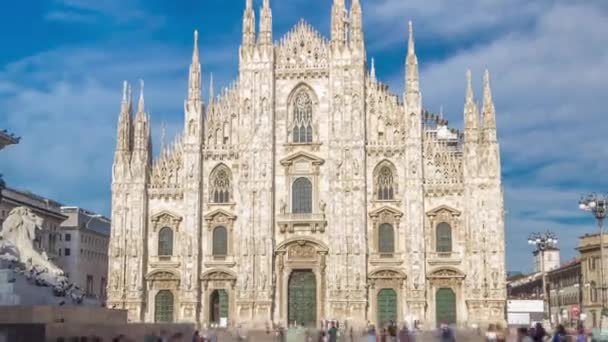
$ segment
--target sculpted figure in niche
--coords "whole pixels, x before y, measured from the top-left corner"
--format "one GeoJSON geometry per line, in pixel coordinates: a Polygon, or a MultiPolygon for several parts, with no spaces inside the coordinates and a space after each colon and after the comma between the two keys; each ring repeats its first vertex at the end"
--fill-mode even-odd
{"type": "Polygon", "coordinates": [[[322,214],[325,215],[326,205],[326,204],[322,199],[319,204],[320,209],[322,214]]]}
{"type": "Polygon", "coordinates": [[[285,201],[286,200],[281,199],[280,202],[280,213],[284,215],[285,214],[286,214],[287,205],[285,201]]]}

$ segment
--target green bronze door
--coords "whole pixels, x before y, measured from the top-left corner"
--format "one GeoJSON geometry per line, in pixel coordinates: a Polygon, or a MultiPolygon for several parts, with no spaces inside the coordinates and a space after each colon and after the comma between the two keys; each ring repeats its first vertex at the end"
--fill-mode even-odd
{"type": "Polygon", "coordinates": [[[379,328],[385,327],[390,321],[397,322],[397,296],[396,292],[392,289],[381,289],[378,293],[377,297],[377,301],[378,323],[379,328]]]}
{"type": "Polygon", "coordinates": [[[302,271],[296,270],[291,273],[288,284],[288,320],[290,324],[295,323],[299,325],[314,325],[316,322],[316,281],[314,273],[311,271],[302,271]]]}
{"type": "Polygon", "coordinates": [[[437,291],[436,296],[436,324],[439,325],[443,323],[448,324],[455,324],[457,320],[456,305],[456,298],[455,294],[452,289],[446,288],[442,288],[437,291]]]}

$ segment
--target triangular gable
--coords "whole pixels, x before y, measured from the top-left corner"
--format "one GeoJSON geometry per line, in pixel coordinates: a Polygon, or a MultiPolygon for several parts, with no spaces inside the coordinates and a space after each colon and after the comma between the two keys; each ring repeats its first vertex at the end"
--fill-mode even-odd
{"type": "Polygon", "coordinates": [[[223,209],[217,209],[205,215],[204,218],[207,220],[212,220],[217,216],[219,215],[227,217],[228,219],[235,220],[237,216],[234,214],[230,212],[223,209]]]}
{"type": "Polygon", "coordinates": [[[461,212],[456,209],[446,205],[442,205],[440,206],[435,208],[427,212],[427,216],[435,216],[443,212],[447,212],[451,214],[453,216],[460,216],[461,212]]]}
{"type": "Polygon", "coordinates": [[[384,206],[374,210],[369,213],[370,217],[376,217],[385,212],[388,212],[390,215],[398,217],[402,217],[403,213],[400,211],[396,209],[389,206],[384,206]]]}
{"type": "Polygon", "coordinates": [[[292,154],[292,155],[285,158],[280,161],[281,165],[285,166],[289,166],[291,165],[296,161],[300,159],[304,159],[308,161],[314,165],[322,165],[325,161],[322,159],[312,154],[302,151],[292,154]]]}

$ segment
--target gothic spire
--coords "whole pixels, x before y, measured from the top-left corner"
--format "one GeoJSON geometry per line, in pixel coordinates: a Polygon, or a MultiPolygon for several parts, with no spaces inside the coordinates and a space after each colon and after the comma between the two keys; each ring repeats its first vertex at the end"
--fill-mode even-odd
{"type": "Polygon", "coordinates": [[[161,155],[165,152],[166,144],[166,125],[164,120],[161,124],[161,142],[160,151],[161,155]]]}
{"type": "Polygon", "coordinates": [[[255,13],[254,13],[252,0],[246,0],[246,7],[243,18],[243,27],[242,48],[250,48],[254,47],[255,43],[256,28],[255,27],[255,13]]]}
{"type": "Polygon", "coordinates": [[[410,20],[408,24],[409,31],[408,48],[406,60],[406,75],[405,79],[406,91],[406,100],[410,105],[414,102],[420,102],[419,70],[417,57],[415,51],[415,43],[414,39],[413,26],[410,20]]]}
{"type": "Polygon", "coordinates": [[[261,12],[260,27],[260,31],[258,41],[261,46],[265,46],[267,47],[272,46],[272,11],[270,7],[270,0],[264,0],[261,12]]]}
{"type": "Polygon", "coordinates": [[[129,152],[131,147],[131,124],[132,126],[129,104],[129,86],[126,80],[123,83],[123,92],[122,97],[121,110],[119,116],[117,132],[117,141],[116,152],[129,152]]]}
{"type": "Polygon", "coordinates": [[[372,81],[376,81],[376,75],[375,62],[373,57],[372,56],[371,63],[370,78],[372,81]]]}
{"type": "Polygon", "coordinates": [[[142,80],[140,80],[140,94],[138,104],[138,113],[143,113],[145,112],[144,93],[144,81],[142,80]]]}
{"type": "Polygon", "coordinates": [[[343,47],[346,41],[346,17],[345,0],[334,0],[332,8],[332,20],[331,18],[332,32],[331,38],[333,46],[343,47]]]}
{"type": "Polygon", "coordinates": [[[362,16],[362,12],[361,5],[359,0],[353,0],[351,5],[350,18],[351,32],[350,36],[350,40],[351,48],[357,48],[361,49],[364,42],[363,23],[362,16]]]}
{"type": "Polygon", "coordinates": [[[149,116],[145,113],[144,100],[144,83],[142,79],[140,82],[140,94],[137,113],[135,118],[134,143],[134,151],[144,151],[148,150],[150,130],[149,129],[149,116]]]}
{"type": "Polygon", "coordinates": [[[199,52],[198,45],[198,32],[196,29],[194,32],[194,43],[192,61],[189,72],[188,101],[201,101],[201,69],[199,52]]]}
{"type": "Polygon", "coordinates": [[[214,92],[214,79],[212,71],[210,74],[209,88],[209,92],[208,103],[211,104],[214,100],[215,95],[214,92]]]}
{"type": "Polygon", "coordinates": [[[484,129],[495,130],[496,126],[495,107],[493,102],[490,81],[490,73],[486,68],[484,75],[484,91],[483,114],[483,125],[484,129]]]}
{"type": "Polygon", "coordinates": [[[471,70],[470,69],[466,71],[467,85],[465,101],[464,115],[465,129],[474,129],[478,128],[478,119],[479,119],[473,91],[471,70]]]}

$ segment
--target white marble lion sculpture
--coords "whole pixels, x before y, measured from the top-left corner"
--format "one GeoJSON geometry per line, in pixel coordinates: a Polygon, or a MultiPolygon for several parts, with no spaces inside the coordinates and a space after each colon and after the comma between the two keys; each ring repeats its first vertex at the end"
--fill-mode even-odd
{"type": "Polygon", "coordinates": [[[42,219],[32,212],[31,209],[24,207],[16,207],[10,211],[9,215],[3,223],[0,233],[0,251],[1,257],[5,260],[19,261],[29,269],[33,269],[39,272],[47,272],[57,278],[63,278],[64,272],[51,261],[49,259],[45,252],[40,252],[35,249],[34,244],[37,231],[41,230],[42,219]]]}

